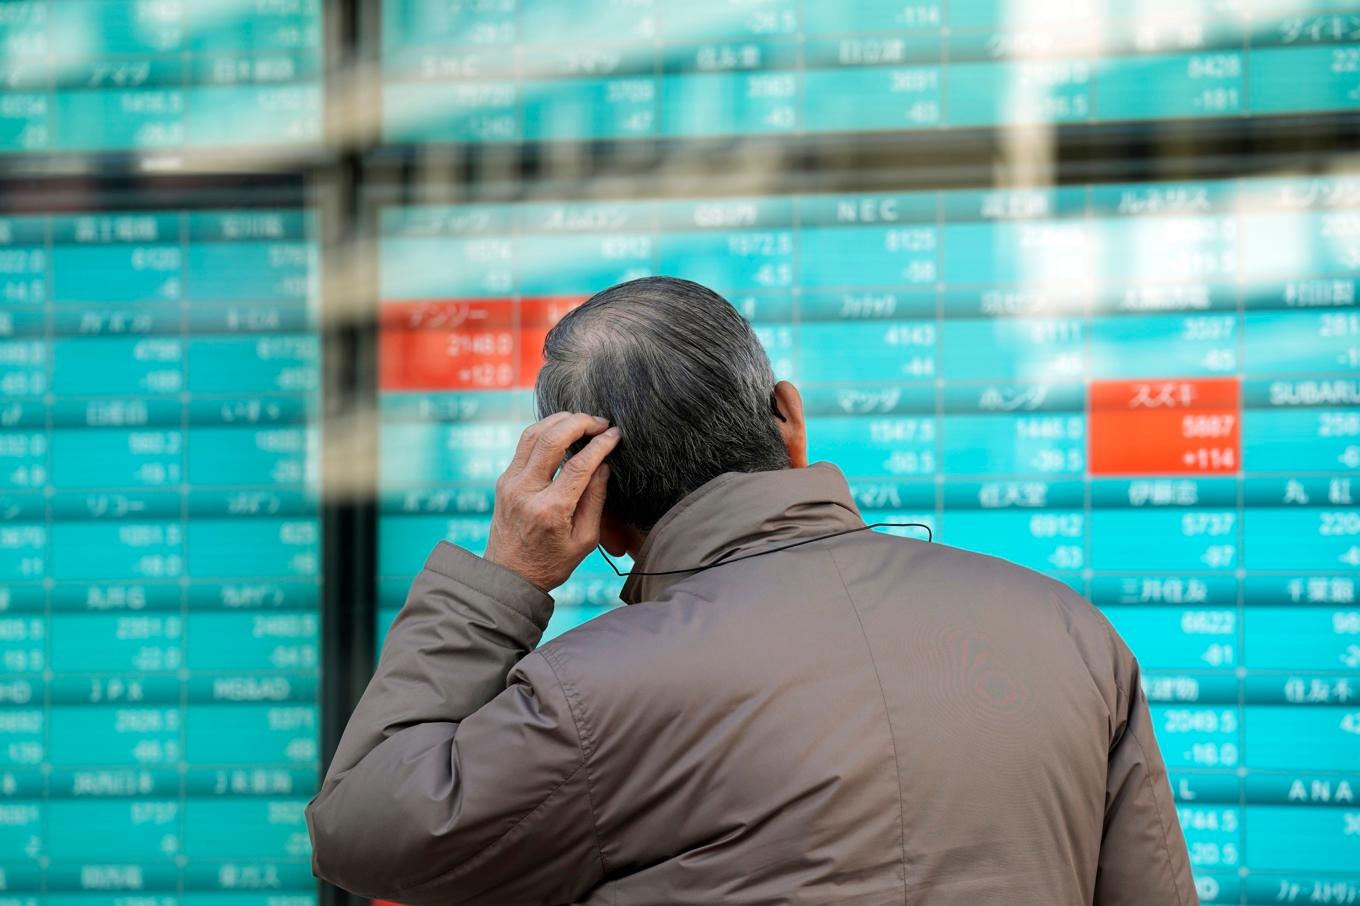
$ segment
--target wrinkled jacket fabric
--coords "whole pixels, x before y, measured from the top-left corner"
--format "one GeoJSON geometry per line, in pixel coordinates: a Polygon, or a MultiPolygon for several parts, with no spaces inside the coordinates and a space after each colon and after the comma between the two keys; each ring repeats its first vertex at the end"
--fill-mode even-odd
{"type": "MultiPolygon", "coordinates": [[[[629,578],[620,607],[537,648],[553,600],[520,576],[444,542],[434,550],[388,635],[375,675],[352,717],[318,794],[306,809],[316,875],[360,894],[416,904],[844,904],[1188,906],[1197,902],[1187,855],[1133,656],[1100,613],[1067,586],[1002,560],[866,530],[690,574],[629,578]]],[[[658,522],[636,559],[639,572],[700,566],[864,525],[842,473],[828,463],[803,469],[719,476],[684,499],[658,522]]]]}

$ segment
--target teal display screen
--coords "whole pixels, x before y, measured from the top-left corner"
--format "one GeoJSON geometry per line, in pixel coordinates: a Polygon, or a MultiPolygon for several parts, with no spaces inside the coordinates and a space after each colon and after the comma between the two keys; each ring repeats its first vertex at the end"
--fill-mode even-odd
{"type": "Polygon", "coordinates": [[[319,765],[320,531],[318,493],[317,237],[313,214],[297,209],[114,210],[0,215],[0,753],[0,897],[7,903],[130,903],[305,904],[316,899],[302,808],[317,786],[319,765]]]}
{"type": "Polygon", "coordinates": [[[385,0],[381,12],[384,137],[391,142],[523,142],[917,131],[1029,124],[1093,124],[1178,119],[1210,119],[1360,109],[1360,12],[1350,0],[1160,0],[1136,3],[1102,0],[1003,3],[995,0],[588,0],[566,4],[552,0],[385,0]]]}
{"type": "Polygon", "coordinates": [[[189,151],[320,145],[323,131],[323,0],[8,0],[0,5],[0,153],[189,151]]]}
{"type": "MultiPolygon", "coordinates": [[[[440,206],[388,206],[380,209],[381,419],[380,635],[433,542],[443,537],[479,552],[486,541],[494,482],[533,413],[531,390],[546,330],[576,303],[613,282],[658,272],[714,285],[754,322],[780,376],[799,384],[808,408],[811,454],[846,471],[866,521],[924,521],[939,542],[999,555],[1067,581],[1103,609],[1137,653],[1205,903],[1346,902],[1360,895],[1360,511],[1360,178],[1334,177],[1070,186],[1042,190],[933,192],[440,206]]],[[[620,582],[594,554],[557,597],[550,637],[615,606],[620,582]]]]}
{"type": "MultiPolygon", "coordinates": [[[[1360,176],[1347,158],[1360,116],[1360,0],[0,0],[0,906],[308,906],[317,899],[303,809],[365,675],[370,630],[379,642],[436,540],[484,549],[495,480],[533,414],[531,391],[546,331],[590,294],[629,277],[673,273],[714,286],[753,322],[780,376],[797,382],[807,403],[812,456],[841,466],[868,521],[926,522],[939,542],[1000,555],[1063,580],[1103,608],[1139,657],[1204,903],[1360,903],[1360,176]],[[328,369],[333,499],[322,501],[322,342],[328,369]]],[[[550,638],[617,607],[621,579],[595,554],[557,594],[550,638]]]]}

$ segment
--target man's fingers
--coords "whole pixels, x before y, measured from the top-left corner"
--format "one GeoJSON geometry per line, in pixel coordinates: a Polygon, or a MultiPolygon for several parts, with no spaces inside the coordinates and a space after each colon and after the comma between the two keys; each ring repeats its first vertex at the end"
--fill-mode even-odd
{"type": "Polygon", "coordinates": [[[510,473],[522,471],[529,461],[530,456],[542,432],[561,422],[565,418],[570,417],[573,413],[565,412],[558,412],[549,415],[527,427],[521,435],[511,462],[506,471],[510,473]]]}
{"type": "Polygon", "coordinates": [[[496,501],[485,557],[517,572],[545,591],[556,587],[570,575],[599,535],[608,471],[603,459],[618,443],[619,431],[610,429],[606,419],[580,413],[558,412],[538,421],[523,432],[510,465],[496,482],[496,501]],[[576,456],[564,464],[565,452],[586,436],[591,438],[576,456]],[[553,481],[559,466],[562,470],[561,481],[553,481]]]}
{"type": "Polygon", "coordinates": [[[609,468],[608,463],[601,463],[591,476],[576,508],[573,520],[573,536],[577,542],[593,546],[599,541],[600,525],[606,496],[609,468]]]}
{"type": "Polygon", "coordinates": [[[552,479],[570,446],[583,437],[590,435],[598,435],[608,427],[608,420],[584,414],[575,413],[543,428],[539,434],[524,471],[527,478],[541,486],[546,486],[552,479]]]}
{"type": "Polygon", "coordinates": [[[592,478],[607,457],[617,446],[621,434],[617,427],[612,427],[595,437],[565,463],[548,491],[559,504],[574,510],[592,478]]]}

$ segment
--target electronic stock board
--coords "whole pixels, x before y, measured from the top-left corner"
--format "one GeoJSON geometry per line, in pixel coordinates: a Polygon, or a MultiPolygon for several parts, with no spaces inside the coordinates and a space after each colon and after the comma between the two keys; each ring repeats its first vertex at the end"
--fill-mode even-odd
{"type": "Polygon", "coordinates": [[[11,0],[0,4],[0,153],[98,152],[243,151],[320,145],[323,137],[323,0],[11,0]]]}
{"type": "MultiPolygon", "coordinates": [[[[1001,555],[1067,581],[1102,607],[1138,653],[1205,902],[1360,902],[1360,603],[1360,529],[1351,484],[1360,471],[1360,180],[1336,176],[1081,184],[1036,190],[737,194],[687,199],[675,187],[616,201],[382,206],[376,215],[379,286],[378,635],[435,539],[484,545],[493,482],[532,411],[529,389],[547,327],[588,294],[626,277],[668,272],[713,284],[753,320],[781,376],[798,382],[809,408],[812,453],[845,469],[866,518],[928,522],[939,541],[1001,555]]],[[[244,201],[232,190],[173,205],[150,179],[129,198],[3,211],[0,232],[0,903],[307,905],[315,899],[302,814],[320,770],[319,257],[317,211],[287,193],[244,201]]],[[[670,140],[679,155],[711,138],[842,141],[871,133],[902,146],[919,137],[1048,127],[1200,127],[1337,118],[1360,107],[1360,6],[1350,0],[1264,0],[1013,2],[990,0],[373,0],[374,119],[385,142],[405,147],[670,140]]],[[[323,145],[326,39],[337,4],[300,0],[19,0],[0,4],[0,170],[17,160],[113,152],[267,152],[323,145]]],[[[594,556],[559,593],[554,635],[615,605],[620,581],[594,556]]],[[[1245,153],[1226,172],[1262,171],[1245,153]]]]}
{"type": "Polygon", "coordinates": [[[1062,2],[979,0],[554,0],[386,0],[381,13],[383,137],[397,143],[463,142],[486,143],[816,135],[933,131],[1035,124],[1100,124],[1178,120],[1209,120],[1360,109],[1360,11],[1352,0],[1066,0],[1062,2]]]}
{"type": "MultiPolygon", "coordinates": [[[[389,622],[434,538],[447,538],[478,552],[485,545],[494,482],[533,412],[531,389],[547,327],[595,290],[626,278],[663,272],[714,285],[754,322],[779,375],[800,385],[809,415],[810,454],[844,469],[866,521],[924,521],[939,542],[999,555],[1064,580],[1103,608],[1138,656],[1205,902],[1347,902],[1360,888],[1360,606],[1355,597],[1360,560],[1360,338],[1360,178],[1347,176],[1168,183],[1074,185],[1049,189],[389,207],[380,209],[381,315],[380,625],[389,622]]],[[[617,604],[619,581],[595,554],[556,595],[552,636],[617,604]]]]}
{"type": "Polygon", "coordinates": [[[315,215],[296,207],[243,207],[239,191],[195,209],[108,208],[0,214],[0,744],[0,903],[307,904],[316,900],[302,808],[317,787],[319,766],[320,532],[318,485],[317,241],[315,215]]]}

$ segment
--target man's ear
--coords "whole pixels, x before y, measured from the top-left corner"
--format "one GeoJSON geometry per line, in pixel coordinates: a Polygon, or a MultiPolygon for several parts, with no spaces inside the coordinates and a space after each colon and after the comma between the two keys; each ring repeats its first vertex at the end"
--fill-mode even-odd
{"type": "Polygon", "coordinates": [[[642,545],[636,537],[638,533],[606,511],[601,517],[600,534],[600,543],[611,556],[635,555],[642,545]]]}
{"type": "Polygon", "coordinates": [[[808,464],[806,425],[801,397],[795,386],[787,381],[779,381],[774,388],[774,402],[779,415],[783,416],[782,420],[774,416],[790,460],[791,468],[805,468],[808,464]]]}

